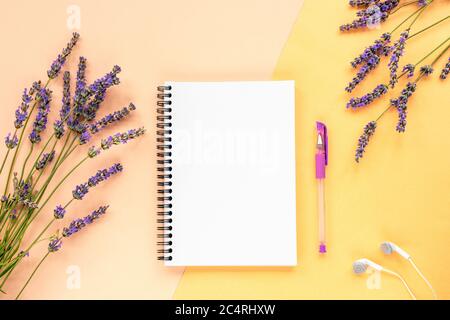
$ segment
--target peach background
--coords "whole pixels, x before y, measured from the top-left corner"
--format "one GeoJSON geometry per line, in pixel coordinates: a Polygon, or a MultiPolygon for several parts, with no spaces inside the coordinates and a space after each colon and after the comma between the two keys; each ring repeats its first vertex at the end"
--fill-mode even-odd
{"type": "MultiPolygon", "coordinates": [[[[398,279],[382,275],[380,290],[369,290],[366,286],[367,276],[356,277],[351,270],[352,261],[365,256],[402,274],[420,299],[431,298],[430,292],[408,263],[398,256],[385,257],[379,250],[380,242],[388,240],[395,242],[410,253],[435,287],[440,298],[450,299],[450,257],[448,253],[450,242],[450,199],[450,141],[447,137],[450,112],[449,80],[440,82],[437,71],[432,78],[421,81],[409,104],[408,125],[405,134],[395,133],[396,111],[389,112],[382,120],[360,164],[356,164],[353,157],[357,139],[366,123],[376,118],[385,107],[387,99],[359,112],[350,112],[344,108],[349,96],[343,89],[354,74],[348,62],[383,32],[393,29],[398,23],[415,10],[414,6],[399,10],[381,29],[351,34],[339,34],[338,26],[354,17],[354,11],[347,6],[345,1],[306,1],[281,56],[274,74],[275,79],[296,79],[297,202],[299,266],[290,270],[267,268],[188,268],[175,294],[175,298],[217,298],[352,299],[409,299],[409,295],[398,279]],[[326,257],[319,257],[317,250],[317,230],[316,183],[314,175],[315,120],[322,120],[328,124],[330,139],[330,162],[327,172],[326,188],[329,252],[326,257]]],[[[448,37],[448,22],[408,42],[405,55],[400,64],[414,63],[448,37]]],[[[448,1],[435,1],[413,28],[413,33],[449,14],[448,1]]],[[[356,96],[387,80],[387,68],[385,59],[381,67],[354,92],[356,96]]],[[[396,96],[406,83],[404,79],[389,97],[396,96]]],[[[441,69],[449,55],[448,51],[435,68],[441,69]]]]}
{"type": "MultiPolygon", "coordinates": [[[[105,202],[111,205],[107,216],[84,232],[65,242],[62,251],[49,257],[21,297],[25,299],[134,298],[171,298],[184,270],[165,268],[156,261],[155,188],[154,128],[156,86],[165,80],[219,80],[270,79],[280,53],[299,11],[302,0],[285,0],[282,5],[277,0],[215,1],[202,0],[184,1],[136,1],[54,1],[16,1],[3,4],[0,13],[0,26],[2,33],[0,96],[3,106],[0,110],[0,127],[3,135],[12,130],[13,112],[18,104],[23,89],[36,79],[44,79],[48,66],[70,37],[71,32],[66,25],[68,5],[78,5],[81,10],[81,40],[67,63],[74,76],[79,54],[88,58],[87,78],[91,81],[109,71],[113,64],[119,64],[123,70],[120,76],[122,84],[111,90],[102,108],[101,115],[133,102],[139,107],[127,122],[103,133],[112,133],[117,130],[144,125],[149,131],[144,138],[117,148],[88,163],[67,181],[40,216],[39,224],[46,224],[56,203],[69,200],[73,186],[85,180],[99,168],[121,161],[125,167],[124,172],[88,195],[85,200],[72,205],[62,227],[75,217],[82,217],[105,202]],[[81,273],[81,288],[73,291],[66,288],[67,268],[72,265],[79,266],[81,273]]],[[[8,293],[7,298],[13,298],[46,248],[44,241],[14,273],[5,289],[8,293]]],[[[59,110],[62,82],[60,78],[50,86],[55,92],[53,108],[59,110]]],[[[4,154],[6,148],[0,148],[0,157],[4,154]]],[[[41,229],[36,227],[32,230],[36,233],[41,229]]]]}

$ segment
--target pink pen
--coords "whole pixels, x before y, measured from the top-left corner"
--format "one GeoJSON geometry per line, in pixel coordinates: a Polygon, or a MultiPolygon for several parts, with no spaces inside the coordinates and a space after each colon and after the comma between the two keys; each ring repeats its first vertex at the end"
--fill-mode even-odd
{"type": "Polygon", "coordinates": [[[327,130],[326,125],[320,122],[316,122],[317,130],[317,139],[315,160],[316,164],[316,178],[318,181],[318,213],[319,235],[319,253],[326,253],[325,228],[325,201],[324,190],[325,168],[328,163],[328,141],[327,130]]]}

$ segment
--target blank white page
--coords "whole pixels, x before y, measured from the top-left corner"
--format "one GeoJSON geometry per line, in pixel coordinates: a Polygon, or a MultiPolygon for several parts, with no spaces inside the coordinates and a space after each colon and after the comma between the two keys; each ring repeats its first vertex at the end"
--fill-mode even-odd
{"type": "Polygon", "coordinates": [[[165,86],[171,86],[172,116],[172,231],[172,260],[164,263],[170,266],[292,266],[297,264],[296,231],[295,152],[295,81],[259,81],[255,82],[166,82],[165,86]]]}

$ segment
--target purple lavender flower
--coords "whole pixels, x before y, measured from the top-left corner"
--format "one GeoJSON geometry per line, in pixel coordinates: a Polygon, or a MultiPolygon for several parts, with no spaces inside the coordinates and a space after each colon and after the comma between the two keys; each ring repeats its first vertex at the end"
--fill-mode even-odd
{"type": "Polygon", "coordinates": [[[71,222],[69,226],[64,228],[62,233],[63,237],[69,237],[76,233],[88,225],[92,223],[106,213],[107,210],[109,206],[101,206],[101,207],[94,211],[89,215],[81,219],[76,219],[71,222]]]}
{"type": "Polygon", "coordinates": [[[429,0],[418,0],[418,5],[421,7],[423,7],[429,4],[429,0]]]}
{"type": "Polygon", "coordinates": [[[79,60],[78,69],[77,73],[76,86],[73,101],[73,112],[72,116],[68,119],[68,124],[71,129],[73,129],[72,125],[76,124],[77,120],[82,113],[84,107],[86,103],[92,94],[86,87],[86,78],[85,74],[86,68],[86,61],[87,61],[85,57],[80,57],[79,60]]]}
{"type": "Polygon", "coordinates": [[[142,126],[141,128],[128,130],[127,132],[119,133],[116,134],[112,136],[107,137],[106,139],[102,139],[101,144],[101,148],[104,150],[110,149],[112,145],[124,144],[128,142],[128,141],[136,138],[144,134],[145,130],[142,126]]]}
{"type": "Polygon", "coordinates": [[[21,128],[28,115],[28,111],[30,104],[30,103],[35,92],[40,90],[41,89],[41,85],[40,81],[38,82],[34,82],[31,88],[27,93],[27,89],[24,89],[22,96],[22,101],[18,108],[16,109],[15,113],[16,119],[14,123],[15,128],[17,129],[21,128]]]}
{"type": "Polygon", "coordinates": [[[79,59],[78,69],[77,74],[76,87],[75,92],[75,96],[78,95],[85,89],[86,85],[86,79],[85,75],[86,67],[86,61],[87,61],[85,57],[81,56],[79,59]]]}
{"type": "Polygon", "coordinates": [[[403,67],[402,72],[407,74],[407,78],[410,78],[414,76],[415,69],[415,65],[411,64],[408,64],[403,67]]]}
{"type": "Polygon", "coordinates": [[[62,244],[62,238],[55,237],[49,242],[48,249],[49,252],[55,252],[59,250],[61,248],[62,244]]]}
{"type": "Polygon", "coordinates": [[[104,99],[106,94],[106,90],[112,86],[121,83],[117,75],[121,70],[119,66],[114,66],[111,72],[106,74],[105,76],[101,78],[96,80],[93,84],[80,90],[80,92],[74,96],[74,103],[73,110],[72,121],[76,122],[82,115],[88,120],[94,119],[101,103],[104,99]],[[92,97],[91,101],[88,104],[88,100],[92,97]]]}
{"type": "Polygon", "coordinates": [[[434,70],[432,66],[430,65],[425,65],[420,68],[420,73],[424,75],[424,76],[428,76],[432,74],[434,70]]]}
{"type": "Polygon", "coordinates": [[[54,215],[55,219],[60,219],[64,218],[64,216],[66,212],[65,208],[60,205],[59,205],[55,207],[54,211],[54,215]]]}
{"type": "Polygon", "coordinates": [[[31,204],[31,182],[24,182],[26,181],[22,180],[19,182],[16,175],[14,177],[14,194],[13,198],[21,203],[25,203],[27,200],[27,204],[31,204]]]}
{"type": "Polygon", "coordinates": [[[49,153],[44,153],[41,158],[36,164],[35,167],[37,171],[44,169],[48,164],[52,162],[53,158],[54,159],[55,152],[54,150],[49,153]]]}
{"type": "Polygon", "coordinates": [[[351,62],[352,67],[355,68],[359,65],[367,62],[373,55],[378,56],[388,56],[390,52],[390,47],[389,45],[391,37],[390,33],[383,33],[380,38],[376,40],[372,45],[368,47],[357,57],[351,62]]]}
{"type": "Polygon", "coordinates": [[[85,144],[89,141],[91,137],[90,133],[86,130],[85,130],[80,134],[79,139],[79,144],[81,145],[85,144]]]}
{"type": "Polygon", "coordinates": [[[29,139],[33,144],[41,141],[40,133],[45,130],[47,124],[48,116],[50,109],[51,94],[52,92],[48,89],[43,88],[38,92],[36,94],[36,100],[38,104],[38,109],[36,117],[34,121],[32,131],[29,136],[29,139]]]}
{"type": "Polygon", "coordinates": [[[396,83],[398,82],[397,71],[400,58],[404,53],[404,50],[406,42],[409,36],[409,29],[408,29],[402,33],[401,34],[399,39],[395,42],[390,60],[388,65],[390,70],[390,84],[391,88],[394,88],[396,83]]]}
{"type": "Polygon", "coordinates": [[[122,171],[123,170],[123,166],[119,163],[117,163],[107,169],[98,170],[98,172],[93,176],[89,178],[87,183],[89,187],[89,188],[97,186],[100,182],[102,182],[106,180],[111,176],[116,174],[122,171]]]}
{"type": "Polygon", "coordinates": [[[102,150],[101,148],[97,148],[93,146],[89,148],[88,152],[88,156],[91,158],[93,158],[100,154],[101,150],[102,150]]]}
{"type": "Polygon", "coordinates": [[[363,80],[365,79],[365,78],[370,72],[371,71],[376,68],[380,61],[380,57],[376,56],[377,55],[372,55],[367,61],[367,63],[361,67],[357,74],[345,89],[348,92],[352,92],[355,87],[363,80]]]}
{"type": "Polygon", "coordinates": [[[17,146],[18,142],[18,138],[16,134],[14,134],[11,138],[11,133],[7,133],[9,134],[5,137],[5,144],[8,149],[13,149],[17,146]]]}
{"type": "Polygon", "coordinates": [[[72,195],[73,193],[73,198],[78,200],[82,200],[84,196],[88,193],[89,189],[96,186],[101,182],[105,181],[114,175],[122,171],[123,167],[119,162],[107,169],[98,170],[96,174],[88,179],[88,182],[79,185],[73,190],[72,195]]]}
{"type": "Polygon", "coordinates": [[[385,84],[380,84],[371,92],[361,97],[351,98],[349,102],[347,104],[347,108],[357,109],[358,108],[366,106],[370,104],[375,100],[381,97],[388,92],[388,86],[384,85],[385,84]]]}
{"type": "Polygon", "coordinates": [[[448,75],[450,72],[450,56],[448,60],[448,61],[442,70],[440,75],[440,79],[445,80],[448,76],[448,75]]]}
{"type": "Polygon", "coordinates": [[[93,98],[83,110],[83,116],[89,121],[94,119],[99,108],[101,103],[104,101],[106,94],[107,89],[114,85],[118,85],[120,82],[119,77],[118,79],[117,74],[121,72],[121,68],[117,65],[113,67],[111,72],[107,74],[102,78],[96,81],[91,85],[89,86],[89,90],[95,94],[93,98]]]}
{"type": "Polygon", "coordinates": [[[73,33],[71,40],[63,50],[54,61],[51,66],[47,73],[50,80],[56,78],[65,62],[67,57],[71,52],[73,48],[76,44],[79,38],[79,34],[77,33],[73,33]]]}
{"type": "Polygon", "coordinates": [[[96,134],[97,133],[110,124],[121,121],[123,119],[129,115],[130,113],[136,109],[135,105],[131,102],[128,107],[125,107],[120,110],[119,110],[107,115],[98,121],[90,125],[90,130],[92,134],[96,134]]]}
{"type": "Polygon", "coordinates": [[[390,104],[397,109],[398,113],[398,122],[396,128],[397,132],[403,132],[405,131],[407,120],[406,122],[407,112],[407,104],[409,99],[416,90],[416,83],[412,83],[410,81],[402,91],[400,96],[399,97],[395,99],[391,99],[390,104]]]}
{"type": "Polygon", "coordinates": [[[82,183],[84,184],[77,185],[73,191],[72,194],[73,194],[73,198],[78,200],[82,200],[89,190],[87,183],[82,183]]]}
{"type": "Polygon", "coordinates": [[[369,141],[375,132],[377,125],[376,121],[371,121],[364,127],[363,132],[358,141],[358,145],[356,151],[355,157],[355,161],[358,162],[362,158],[369,141]]]}
{"type": "Polygon", "coordinates": [[[64,82],[63,87],[63,94],[61,110],[59,111],[60,119],[54,122],[54,130],[55,136],[58,140],[63,136],[65,132],[64,123],[67,119],[70,113],[71,108],[70,93],[70,71],[65,71],[63,78],[64,82]]]}
{"type": "Polygon", "coordinates": [[[64,123],[60,120],[55,120],[53,127],[54,129],[54,133],[56,138],[59,139],[63,136],[65,132],[64,123]]]}
{"type": "Polygon", "coordinates": [[[349,0],[349,5],[353,7],[362,8],[367,7],[373,4],[380,2],[380,0],[349,0]]]}

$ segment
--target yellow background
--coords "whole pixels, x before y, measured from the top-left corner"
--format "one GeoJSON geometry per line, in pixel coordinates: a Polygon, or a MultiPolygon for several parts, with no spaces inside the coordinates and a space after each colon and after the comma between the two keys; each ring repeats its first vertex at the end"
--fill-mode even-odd
{"type": "MultiPolygon", "coordinates": [[[[379,249],[379,244],[386,239],[395,242],[411,254],[435,287],[440,298],[450,299],[449,247],[450,243],[450,140],[448,136],[450,109],[449,80],[442,82],[438,79],[438,70],[432,77],[421,82],[409,103],[408,124],[405,134],[395,132],[397,117],[395,110],[383,117],[361,163],[357,165],[354,161],[354,152],[357,139],[366,123],[375,119],[385,107],[387,99],[357,112],[346,110],[345,105],[350,96],[343,89],[354,73],[348,63],[383,32],[390,30],[417,8],[413,6],[402,9],[382,25],[381,29],[348,34],[339,34],[338,25],[351,20],[355,12],[347,6],[345,1],[311,1],[306,1],[276,68],[273,79],[296,79],[297,194],[298,240],[299,265],[293,269],[253,268],[187,268],[174,297],[180,299],[209,298],[358,299],[409,299],[408,294],[398,279],[383,275],[380,290],[369,290],[366,286],[366,276],[354,276],[351,267],[353,260],[365,257],[401,273],[407,280],[419,298],[431,298],[430,293],[409,264],[398,256],[384,256],[379,249]],[[330,140],[330,155],[326,184],[329,254],[320,258],[317,251],[316,182],[314,176],[315,120],[322,120],[328,125],[330,140]]],[[[400,65],[416,62],[438,44],[448,37],[449,23],[447,22],[409,41],[400,65]]],[[[412,28],[414,32],[449,14],[449,5],[443,1],[435,1],[412,28]]],[[[354,94],[360,95],[387,80],[386,58],[382,65],[354,94]]],[[[389,96],[395,96],[407,82],[403,80],[389,96]]],[[[440,70],[448,57],[448,52],[436,66],[440,70]]]]}

